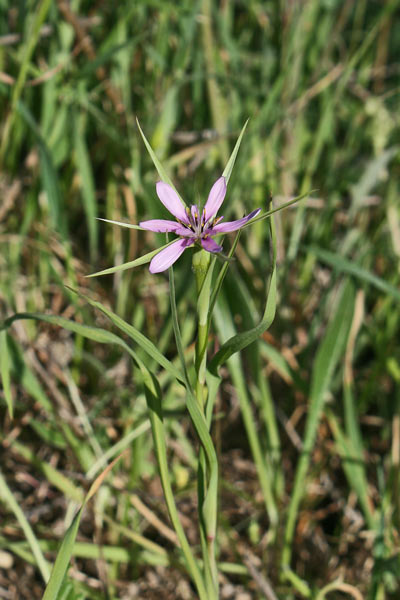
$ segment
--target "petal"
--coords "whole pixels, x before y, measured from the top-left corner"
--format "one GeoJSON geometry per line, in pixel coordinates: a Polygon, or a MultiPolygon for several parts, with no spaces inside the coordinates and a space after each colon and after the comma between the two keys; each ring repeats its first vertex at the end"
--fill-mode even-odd
{"type": "Polygon", "coordinates": [[[177,260],[187,247],[191,245],[193,241],[189,239],[179,239],[166,248],[160,251],[152,260],[149,267],[149,271],[152,273],[158,273],[166,270],[177,260]]]}
{"type": "Polygon", "coordinates": [[[187,223],[188,223],[188,218],[186,214],[185,208],[178,195],[172,187],[168,184],[160,180],[156,185],[157,194],[160,200],[171,214],[181,221],[187,223]]]}
{"type": "Polygon", "coordinates": [[[196,234],[191,230],[187,227],[183,225],[177,225],[179,226],[175,229],[174,233],[182,237],[192,238],[196,238],[196,234]]]}
{"type": "Polygon", "coordinates": [[[237,230],[244,226],[245,224],[259,214],[261,209],[256,209],[246,216],[240,219],[231,222],[227,222],[218,224],[210,228],[205,232],[211,234],[209,235],[214,235],[218,233],[225,233],[237,230]]]}
{"type": "Polygon", "coordinates": [[[219,252],[223,250],[222,246],[218,245],[214,240],[208,237],[209,238],[202,238],[201,240],[201,244],[204,249],[209,252],[219,252]]]}
{"type": "Polygon", "coordinates": [[[175,221],[166,220],[158,219],[152,219],[154,220],[149,220],[141,222],[139,226],[144,229],[159,233],[175,232],[177,228],[183,228],[180,224],[175,221]]]}
{"type": "Polygon", "coordinates": [[[160,219],[154,219],[141,222],[139,226],[143,229],[152,231],[158,233],[163,233],[172,232],[182,237],[188,237],[192,238],[196,237],[196,234],[188,228],[175,221],[164,220],[160,219]]]}
{"type": "Polygon", "coordinates": [[[211,189],[206,203],[204,209],[205,219],[205,223],[214,216],[216,215],[225,197],[226,191],[226,181],[224,177],[220,177],[213,185],[211,189]]]}

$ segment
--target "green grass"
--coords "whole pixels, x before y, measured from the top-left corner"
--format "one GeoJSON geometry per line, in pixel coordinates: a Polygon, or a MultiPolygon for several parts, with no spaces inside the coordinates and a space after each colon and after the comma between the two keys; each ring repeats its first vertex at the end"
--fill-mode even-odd
{"type": "MultiPolygon", "coordinates": [[[[82,514],[75,547],[69,538],[72,567],[59,598],[120,598],[134,585],[138,597],[184,598],[189,586],[180,549],[159,522],[172,528],[162,494],[148,416],[166,431],[172,494],[193,553],[199,555],[195,510],[197,445],[186,411],[182,367],[175,344],[176,314],[169,301],[167,276],[149,274],[144,257],[166,241],[159,235],[130,228],[121,229],[95,218],[134,223],[167,215],[154,192],[158,176],[137,128],[136,118],[180,195],[190,204],[204,197],[225,166],[245,121],[249,120],[230,180],[223,213],[230,220],[261,206],[266,212],[272,195],[275,207],[311,190],[316,192],[275,215],[277,242],[277,308],[274,322],[257,343],[234,355],[220,371],[222,386],[216,398],[212,431],[220,465],[218,542],[223,586],[264,599],[268,585],[278,599],[355,597],[355,589],[367,600],[395,599],[399,596],[400,349],[399,78],[399,1],[334,0],[219,2],[122,2],[20,3],[14,9],[3,3],[0,24],[0,161],[0,320],[10,319],[0,333],[1,421],[0,551],[9,553],[14,566],[1,569],[0,586],[25,599],[40,598],[65,531],[76,531],[74,517],[92,481],[123,448],[129,448],[82,514]],[[148,412],[150,378],[140,365],[156,373],[162,396],[162,412],[148,412]],[[150,511],[143,513],[130,500],[137,493],[150,511]],[[109,268],[109,275],[89,280],[86,276],[109,268]],[[114,269],[125,262],[136,263],[133,270],[114,269]],[[35,314],[35,318],[11,319],[15,313],[35,314]]],[[[247,331],[262,321],[271,262],[268,221],[244,229],[218,296],[209,347],[216,352],[235,333],[247,331]]],[[[176,305],[183,356],[191,377],[194,358],[196,295],[188,250],[174,267],[176,305]]]]}

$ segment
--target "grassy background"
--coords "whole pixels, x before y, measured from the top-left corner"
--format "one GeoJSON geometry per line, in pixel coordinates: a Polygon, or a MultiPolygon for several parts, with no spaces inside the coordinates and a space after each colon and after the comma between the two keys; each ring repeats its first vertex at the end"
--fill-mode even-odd
{"type": "MultiPolygon", "coordinates": [[[[269,585],[278,599],[302,598],[301,584],[280,577],[285,557],[316,599],[326,584],[342,579],[348,586],[330,593],[329,598],[397,598],[400,590],[399,535],[400,398],[399,299],[400,216],[398,203],[400,30],[398,1],[331,0],[219,2],[182,0],[177,6],[164,2],[42,2],[1,3],[0,74],[1,137],[0,144],[0,305],[2,318],[24,311],[52,313],[78,322],[111,328],[105,317],[77,299],[64,285],[82,290],[146,333],[170,359],[175,356],[166,276],[151,276],[145,267],[96,280],[86,280],[86,274],[136,258],[164,241],[153,233],[113,228],[94,217],[132,221],[166,215],[155,194],[157,176],[136,129],[135,116],[185,199],[203,198],[221,172],[245,119],[251,117],[224,204],[227,219],[260,206],[266,209],[271,192],[276,205],[311,189],[313,196],[278,215],[278,309],[275,322],[258,346],[226,366],[213,432],[221,457],[220,556],[224,566],[222,598],[265,598],[269,585]],[[251,440],[251,422],[258,436],[278,515],[276,527],[271,528],[268,498],[262,493],[251,440]]],[[[57,327],[29,320],[16,322],[1,338],[0,368],[4,385],[0,397],[3,477],[48,559],[54,560],[56,545],[104,454],[115,455],[119,441],[132,449],[105,484],[83,518],[65,598],[193,598],[179,565],[157,475],[141,382],[122,350],[92,342],[57,327]],[[12,398],[14,419],[6,409],[12,398]]],[[[262,223],[244,232],[216,314],[213,343],[257,321],[262,310],[269,264],[268,228],[262,223]]],[[[160,372],[169,435],[170,461],[180,512],[192,543],[197,544],[194,518],[196,444],[183,408],[182,390],[160,372]]],[[[41,598],[44,585],[17,515],[2,485],[0,509],[0,596],[6,598],[41,598]]],[[[195,299],[188,251],[176,267],[177,297],[189,362],[193,353],[195,299]]]]}

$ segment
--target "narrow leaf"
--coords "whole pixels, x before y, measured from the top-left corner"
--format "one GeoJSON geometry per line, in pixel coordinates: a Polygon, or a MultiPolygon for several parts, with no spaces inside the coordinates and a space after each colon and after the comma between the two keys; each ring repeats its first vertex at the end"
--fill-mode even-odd
{"type": "MultiPolygon", "coordinates": [[[[41,321],[56,325],[99,343],[112,344],[118,345],[131,355],[134,361],[138,362],[139,360],[134,351],[118,336],[113,333],[103,329],[85,325],[54,315],[48,315],[37,313],[16,313],[4,321],[0,327],[0,331],[11,326],[14,321],[21,320],[31,320],[41,321]]],[[[44,404],[38,391],[34,388],[34,397],[39,397],[39,401],[44,404]]],[[[37,382],[31,376],[30,378],[34,385],[37,386],[37,382]]],[[[75,292],[72,288],[68,288],[75,292]]]]}
{"type": "MultiPolygon", "coordinates": [[[[87,338],[100,343],[110,343],[118,345],[124,348],[132,357],[136,361],[140,360],[131,348],[120,338],[116,335],[106,330],[81,324],[58,316],[35,313],[16,313],[4,321],[0,326],[0,330],[10,327],[14,321],[22,319],[30,319],[47,322],[64,328],[79,334],[87,338]]],[[[163,356],[153,343],[135,328],[106,308],[100,303],[95,301],[71,288],[67,288],[80,296],[91,305],[100,310],[120,329],[130,337],[137,343],[158,363],[174,376],[178,381],[183,381],[183,377],[179,371],[168,359],[163,356]]]]}
{"type": "Polygon", "coordinates": [[[98,309],[109,318],[112,322],[116,326],[134,341],[153,359],[179,381],[183,382],[183,377],[179,370],[167,359],[149,339],[133,326],[126,322],[112,311],[104,306],[99,302],[95,301],[73,289],[69,288],[80,296],[93,307],[98,309]]]}
{"type": "Polygon", "coordinates": [[[307,197],[311,194],[317,190],[312,190],[302,194],[281,205],[278,207],[270,210],[256,217],[244,225],[241,229],[243,229],[251,226],[255,223],[264,220],[269,217],[273,214],[280,211],[285,209],[294,204],[307,197]]]}
{"type": "Polygon", "coordinates": [[[349,486],[356,492],[366,520],[370,529],[376,531],[377,522],[377,518],[374,514],[374,509],[369,492],[368,480],[366,475],[366,471],[364,455],[360,453],[356,446],[350,438],[346,437],[339,424],[337,417],[330,411],[328,413],[328,421],[335,438],[339,453],[342,459],[343,469],[349,482],[349,486]]]}
{"type": "Polygon", "coordinates": [[[84,507],[96,492],[106,476],[124,453],[121,453],[96,479],[93,483],[80,509],[73,520],[65,535],[57,555],[50,578],[42,600],[56,600],[66,573],[73,550],[76,537],[84,507]]]}
{"type": "Polygon", "coordinates": [[[195,583],[201,600],[207,600],[207,595],[202,576],[190,545],[189,544],[180,520],[171,483],[170,474],[167,457],[166,436],[163,420],[163,416],[160,387],[155,377],[149,373],[145,366],[142,363],[141,368],[143,377],[145,393],[152,428],[153,438],[158,465],[166,503],[171,520],[179,540],[183,554],[186,560],[188,569],[195,583]]]}
{"type": "Polygon", "coordinates": [[[34,556],[38,567],[45,582],[49,581],[50,571],[49,566],[41,550],[37,539],[26,517],[8,486],[6,481],[0,471],[0,498],[7,504],[14,514],[23,531],[34,556]]]}
{"type": "Polygon", "coordinates": [[[172,244],[176,240],[172,240],[172,241],[132,261],[103,270],[86,276],[88,278],[100,276],[110,274],[117,272],[122,271],[142,265],[150,262],[153,257],[159,252],[168,246],[172,244]]]}
{"type": "Polygon", "coordinates": [[[282,563],[285,568],[290,565],[291,548],[299,506],[305,489],[304,484],[310,461],[326,396],[336,367],[342,355],[352,319],[354,300],[354,291],[352,286],[347,282],[343,290],[334,315],[329,324],[324,338],[318,350],[312,372],[309,408],[305,429],[303,450],[297,466],[294,485],[289,506],[288,519],[286,525],[282,563]]]}
{"type": "Polygon", "coordinates": [[[248,123],[249,119],[247,119],[241,131],[231,155],[225,168],[222,174],[226,181],[226,184],[228,184],[236,159],[241,143],[244,133],[248,123]]]}
{"type": "Polygon", "coordinates": [[[372,285],[381,291],[400,301],[400,291],[396,287],[353,262],[335,253],[330,252],[314,246],[307,246],[306,249],[316,255],[318,259],[327,264],[340,271],[354,276],[363,281],[372,285]]]}
{"type": "Polygon", "coordinates": [[[76,166],[78,172],[80,176],[80,185],[83,203],[83,207],[85,212],[88,232],[89,236],[89,243],[90,255],[92,259],[97,255],[98,239],[97,206],[95,186],[92,167],[90,158],[85,138],[85,119],[83,114],[78,116],[76,124],[74,128],[75,132],[75,144],[76,166]]]}
{"type": "Polygon", "coordinates": [[[215,304],[219,294],[230,263],[240,238],[241,230],[239,229],[236,234],[234,241],[231,247],[227,257],[228,260],[222,266],[215,282],[210,302],[209,313],[209,322],[210,324],[215,304]]]}
{"type": "Polygon", "coordinates": [[[2,382],[5,400],[8,408],[9,413],[11,420],[13,417],[13,401],[10,382],[10,366],[8,350],[7,343],[7,335],[6,331],[0,331],[0,375],[2,382]]]}
{"type": "Polygon", "coordinates": [[[260,337],[260,336],[270,325],[274,319],[276,308],[276,247],[275,230],[272,218],[270,222],[273,248],[273,256],[272,271],[264,314],[259,324],[253,328],[232,337],[224,343],[220,349],[215,355],[212,360],[209,367],[209,371],[216,374],[218,367],[228,360],[229,357],[246,347],[260,337]]]}
{"type": "Polygon", "coordinates": [[[167,172],[157,157],[146,137],[143,132],[138,119],[136,119],[137,124],[141,135],[145,145],[149,153],[154,165],[156,168],[161,180],[170,185],[175,191],[178,195],[182,202],[184,205],[184,203],[167,172]]]}
{"type": "MultiPolygon", "coordinates": [[[[276,527],[278,519],[278,512],[273,492],[272,473],[266,461],[262,447],[260,437],[259,425],[255,417],[246,382],[240,355],[233,355],[227,361],[227,367],[231,375],[236,394],[238,399],[242,417],[250,448],[258,475],[261,490],[264,497],[265,507],[273,529],[276,527]]],[[[234,330],[234,325],[230,310],[225,298],[222,307],[217,305],[214,316],[214,320],[219,336],[231,335],[234,330]]]]}
{"type": "MultiPolygon", "coordinates": [[[[16,440],[9,443],[12,445],[14,451],[19,454],[36,469],[42,473],[49,483],[58,489],[68,498],[76,502],[81,502],[83,497],[83,493],[81,489],[75,486],[72,481],[65,476],[62,472],[53,467],[51,463],[40,459],[37,454],[28,447],[16,440]]],[[[0,440],[2,437],[0,434],[0,440]]]]}
{"type": "Polygon", "coordinates": [[[126,449],[117,456],[100,474],[94,481],[92,484],[84,501],[84,505],[95,495],[106,477],[112,469],[117,462],[121,459],[123,455],[127,453],[128,450],[126,449]]]}
{"type": "Polygon", "coordinates": [[[127,228],[129,228],[139,230],[143,230],[145,229],[139,226],[139,225],[123,222],[97,217],[97,220],[103,221],[112,224],[127,228]]]}
{"type": "Polygon", "coordinates": [[[53,161],[51,153],[32,114],[26,105],[22,101],[18,101],[17,108],[19,113],[31,130],[34,135],[39,150],[40,162],[41,176],[43,187],[46,193],[49,209],[50,216],[53,226],[64,235],[66,234],[66,225],[67,221],[64,213],[61,193],[56,170],[53,161]]]}

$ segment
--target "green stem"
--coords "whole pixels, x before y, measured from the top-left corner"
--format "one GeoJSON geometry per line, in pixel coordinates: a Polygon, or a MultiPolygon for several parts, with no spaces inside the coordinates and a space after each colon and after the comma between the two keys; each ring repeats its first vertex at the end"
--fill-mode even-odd
{"type": "Polygon", "coordinates": [[[211,281],[214,262],[211,265],[211,254],[203,250],[199,250],[193,254],[193,269],[195,274],[198,299],[197,305],[198,327],[195,356],[196,386],[196,396],[200,407],[204,413],[207,395],[206,382],[207,345],[208,339],[208,313],[210,304],[211,288],[211,281]]]}
{"type": "Polygon", "coordinates": [[[193,554],[180,521],[176,505],[169,475],[162,410],[160,395],[157,382],[154,376],[151,374],[140,364],[144,379],[146,400],[148,405],[155,448],[164,495],[170,517],[181,546],[186,562],[188,570],[196,586],[200,600],[209,600],[210,596],[195,558],[193,554]]]}
{"type": "MultiPolygon", "coordinates": [[[[218,467],[215,453],[204,414],[203,401],[207,396],[204,386],[202,390],[197,384],[201,394],[197,397],[193,389],[187,371],[176,306],[173,270],[170,267],[170,293],[172,316],[175,337],[179,356],[181,361],[184,374],[184,380],[187,392],[187,407],[194,426],[201,442],[198,467],[198,498],[200,535],[203,558],[204,571],[202,576],[208,599],[213,600],[218,600],[217,579],[217,573],[215,561],[210,560],[210,551],[212,557],[213,547],[206,540],[215,540],[217,501],[218,467]],[[201,402],[197,401],[199,396],[201,402]]],[[[199,356],[206,356],[207,336],[202,332],[201,342],[197,344],[196,364],[205,363],[205,359],[198,360],[199,356]]],[[[211,278],[212,268],[203,269],[205,275],[211,278]]]]}
{"type": "MultiPolygon", "coordinates": [[[[215,543],[217,506],[217,486],[210,483],[211,466],[207,464],[206,456],[203,446],[199,454],[198,481],[198,499],[201,542],[204,565],[205,580],[210,599],[218,599],[218,574],[215,543]]],[[[211,294],[211,281],[214,264],[209,253],[199,249],[193,256],[193,269],[195,274],[198,299],[197,305],[198,327],[195,356],[196,386],[196,400],[201,412],[205,417],[207,398],[206,372],[207,362],[207,349],[209,325],[208,318],[211,294]]]]}
{"type": "Polygon", "coordinates": [[[198,474],[197,483],[200,531],[200,536],[202,552],[204,564],[204,577],[206,586],[211,599],[218,599],[217,569],[215,560],[214,541],[214,537],[208,534],[208,526],[206,521],[206,517],[204,509],[206,493],[207,493],[207,475],[208,471],[207,464],[206,455],[203,447],[201,447],[199,453],[198,474]],[[212,542],[212,547],[209,546],[212,542]]]}

